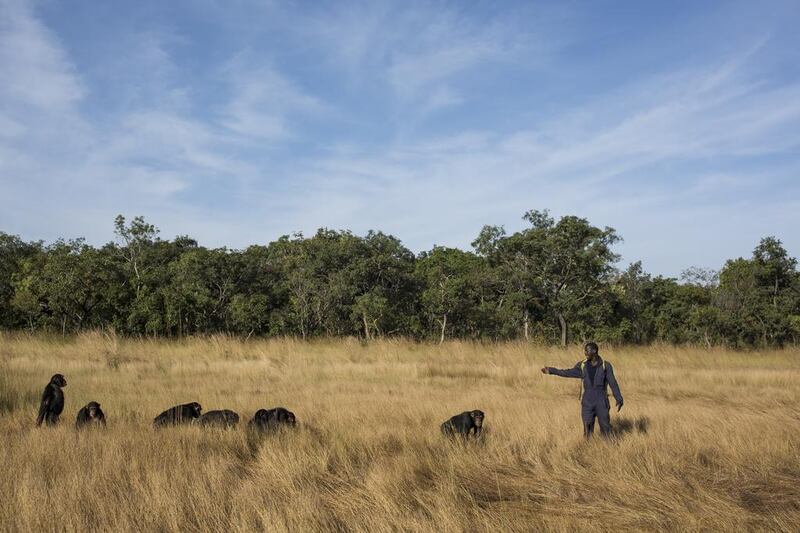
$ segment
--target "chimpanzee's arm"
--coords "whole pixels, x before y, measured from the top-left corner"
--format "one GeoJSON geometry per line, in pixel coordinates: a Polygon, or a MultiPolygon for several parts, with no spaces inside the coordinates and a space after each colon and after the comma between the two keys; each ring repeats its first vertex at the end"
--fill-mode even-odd
{"type": "Polygon", "coordinates": [[[41,400],[40,407],[37,418],[36,423],[39,427],[42,423],[46,414],[51,398],[50,389],[51,388],[47,387],[44,392],[41,400]]]}

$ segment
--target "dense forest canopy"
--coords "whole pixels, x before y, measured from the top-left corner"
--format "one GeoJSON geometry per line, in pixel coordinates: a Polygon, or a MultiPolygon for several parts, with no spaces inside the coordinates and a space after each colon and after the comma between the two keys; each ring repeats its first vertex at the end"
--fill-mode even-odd
{"type": "Polygon", "coordinates": [[[485,226],[473,243],[474,252],[437,246],[416,256],[395,237],[371,230],[364,236],[322,228],[310,239],[300,234],[284,236],[266,246],[254,245],[244,250],[206,249],[186,235],[162,241],[157,228],[139,216],[129,222],[119,215],[114,222],[117,240],[97,249],[80,239],[43,244],[0,232],[0,328],[67,333],[107,327],[124,334],[170,337],[221,332],[245,336],[359,336],[367,340],[383,336],[403,336],[441,341],[448,338],[498,340],[519,338],[562,344],[589,339],[619,343],[667,342],[741,347],[780,346],[800,342],[800,277],[796,262],[775,237],[766,237],[756,246],[751,257],[728,260],[719,272],[690,267],[679,280],[646,274],[638,261],[620,272],[613,246],[620,238],[614,229],[593,227],[586,219],[568,215],[556,221],[546,211],[529,211],[524,217],[529,227],[510,235],[500,226],[485,226]]]}

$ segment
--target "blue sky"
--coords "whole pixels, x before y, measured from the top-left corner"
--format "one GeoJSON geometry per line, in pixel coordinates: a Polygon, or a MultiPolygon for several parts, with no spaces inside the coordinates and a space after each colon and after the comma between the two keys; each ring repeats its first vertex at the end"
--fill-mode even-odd
{"type": "Polygon", "coordinates": [[[436,244],[467,248],[484,224],[504,225],[510,232],[523,227],[522,214],[529,209],[550,209],[553,215],[575,214],[620,231],[622,264],[641,259],[649,272],[676,276],[689,265],[719,268],[727,257],[747,256],[762,236],[777,235],[795,257],[800,253],[800,3],[796,2],[362,2],[121,2],[0,0],[0,230],[34,240],[84,236],[96,245],[112,240],[115,214],[142,215],[161,228],[163,238],[188,233],[204,245],[240,248],[296,231],[312,234],[317,227],[391,232],[417,253],[436,244]]]}

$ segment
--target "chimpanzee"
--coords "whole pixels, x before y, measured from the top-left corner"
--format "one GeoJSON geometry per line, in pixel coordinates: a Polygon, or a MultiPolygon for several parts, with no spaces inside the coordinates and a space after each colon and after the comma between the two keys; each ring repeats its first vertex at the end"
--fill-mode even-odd
{"type": "Polygon", "coordinates": [[[196,419],[200,417],[202,408],[200,404],[196,402],[175,406],[163,412],[154,419],[154,427],[183,424],[187,424],[191,423],[196,419]]]}
{"type": "Polygon", "coordinates": [[[213,426],[226,428],[231,427],[235,427],[239,422],[240,417],[237,413],[231,410],[223,409],[225,410],[213,410],[205,413],[196,421],[203,426],[213,426]]]}
{"type": "Polygon", "coordinates": [[[78,411],[76,422],[76,429],[80,429],[87,426],[96,427],[101,426],[106,427],[106,422],[105,417],[99,403],[92,401],[78,411]]]}
{"type": "Polygon", "coordinates": [[[485,417],[483,412],[479,410],[473,410],[461,413],[452,417],[441,425],[441,430],[444,435],[452,436],[458,434],[464,437],[468,437],[474,428],[474,434],[476,438],[480,435],[483,423],[485,417]]]}
{"type": "Polygon", "coordinates": [[[284,425],[291,426],[296,426],[296,419],[294,414],[286,409],[281,407],[269,409],[259,409],[249,423],[248,427],[258,430],[267,430],[284,425]]]}
{"type": "Polygon", "coordinates": [[[57,424],[59,417],[63,410],[64,406],[64,394],[61,388],[67,385],[65,378],[62,374],[54,374],[45,388],[42,395],[39,411],[36,422],[36,426],[41,426],[43,421],[49,426],[57,424]]]}

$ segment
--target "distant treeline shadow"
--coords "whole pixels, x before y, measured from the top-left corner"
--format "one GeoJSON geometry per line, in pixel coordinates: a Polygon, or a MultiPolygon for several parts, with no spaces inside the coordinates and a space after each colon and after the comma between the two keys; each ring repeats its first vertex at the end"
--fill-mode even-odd
{"type": "Polygon", "coordinates": [[[641,434],[647,434],[650,424],[650,420],[645,416],[635,417],[637,418],[620,417],[615,419],[612,425],[611,434],[619,437],[626,434],[635,432],[641,434]]]}

